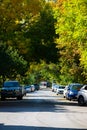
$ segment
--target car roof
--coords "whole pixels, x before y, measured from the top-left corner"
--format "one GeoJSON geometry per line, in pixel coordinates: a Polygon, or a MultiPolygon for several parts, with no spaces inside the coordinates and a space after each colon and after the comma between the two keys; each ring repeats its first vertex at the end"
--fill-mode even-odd
{"type": "Polygon", "coordinates": [[[16,80],[12,80],[8,81],[6,81],[3,83],[10,82],[19,82],[16,80]]]}

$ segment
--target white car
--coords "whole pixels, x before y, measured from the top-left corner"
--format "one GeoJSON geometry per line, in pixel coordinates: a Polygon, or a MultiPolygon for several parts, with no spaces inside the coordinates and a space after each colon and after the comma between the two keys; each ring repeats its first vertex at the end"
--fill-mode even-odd
{"type": "Polygon", "coordinates": [[[59,87],[58,83],[57,85],[56,83],[54,90],[54,92],[57,92],[57,90],[59,87]]]}
{"type": "Polygon", "coordinates": [[[66,98],[66,94],[68,90],[68,86],[69,85],[65,86],[63,93],[63,97],[66,98]]]}
{"type": "Polygon", "coordinates": [[[57,84],[53,83],[52,84],[52,92],[55,92],[56,90],[56,88],[57,84]]]}
{"type": "Polygon", "coordinates": [[[58,95],[59,94],[63,94],[64,90],[65,87],[61,85],[59,85],[56,90],[56,94],[58,95]]]}
{"type": "Polygon", "coordinates": [[[87,85],[84,85],[80,90],[78,93],[77,97],[78,103],[81,107],[82,106],[86,104],[87,102],[87,85]]]}

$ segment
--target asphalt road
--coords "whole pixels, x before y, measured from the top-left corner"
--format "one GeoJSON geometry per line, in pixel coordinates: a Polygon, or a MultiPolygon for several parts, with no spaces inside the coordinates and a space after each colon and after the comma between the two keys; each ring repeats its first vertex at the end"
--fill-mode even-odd
{"type": "Polygon", "coordinates": [[[82,107],[78,106],[77,102],[75,101],[68,101],[64,99],[62,95],[60,95],[56,96],[56,94],[52,92],[50,91],[52,90],[48,90],[44,89],[46,90],[41,90],[30,93],[26,95],[23,99],[24,100],[19,101],[15,99],[8,99],[5,101],[0,101],[0,130],[87,130],[87,106],[82,107]]]}

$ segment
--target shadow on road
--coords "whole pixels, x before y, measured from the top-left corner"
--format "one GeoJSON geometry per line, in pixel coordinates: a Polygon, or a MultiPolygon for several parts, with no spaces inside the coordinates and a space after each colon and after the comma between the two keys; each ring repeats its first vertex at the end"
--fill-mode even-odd
{"type": "Polygon", "coordinates": [[[60,112],[65,113],[70,112],[69,109],[68,109],[65,107],[63,106],[72,106],[70,107],[74,106],[73,107],[77,106],[79,107],[76,102],[72,102],[60,101],[51,100],[47,99],[48,100],[44,99],[46,100],[42,99],[24,99],[20,101],[19,101],[15,99],[9,99],[5,101],[0,101],[0,112],[51,112],[62,113],[60,112]]]}
{"type": "Polygon", "coordinates": [[[56,102],[54,103],[51,101],[43,100],[35,99],[31,99],[29,100],[25,100],[19,101],[15,100],[11,100],[0,102],[0,112],[67,112],[67,110],[63,107],[60,105],[57,107],[55,106],[58,105],[56,102]]]}
{"type": "Polygon", "coordinates": [[[75,102],[71,101],[68,101],[64,99],[59,96],[59,97],[52,94],[51,95],[47,93],[46,94],[42,92],[42,94],[40,91],[39,95],[37,91],[35,92],[25,96],[23,99],[24,100],[8,99],[4,100],[6,101],[0,101],[0,112],[58,112],[56,113],[60,112],[64,113],[67,112],[65,113],[69,112],[69,109],[65,109],[67,108],[64,106],[69,106],[73,107],[77,106],[79,107],[77,103],[78,102],[73,101],[75,102]]]}
{"type": "Polygon", "coordinates": [[[45,127],[31,126],[18,126],[8,125],[0,124],[0,130],[87,130],[87,129],[83,129],[71,128],[59,128],[49,127],[45,127]]]}

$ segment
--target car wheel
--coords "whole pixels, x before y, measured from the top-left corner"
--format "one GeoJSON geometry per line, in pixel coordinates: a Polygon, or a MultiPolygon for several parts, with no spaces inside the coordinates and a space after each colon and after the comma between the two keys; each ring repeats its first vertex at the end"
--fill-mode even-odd
{"type": "Polygon", "coordinates": [[[5,97],[1,97],[1,101],[4,101],[5,99],[5,97]]]}
{"type": "Polygon", "coordinates": [[[18,96],[20,97],[17,97],[17,100],[22,100],[22,96],[18,96]]]}
{"type": "Polygon", "coordinates": [[[80,106],[84,106],[85,104],[84,99],[81,95],[78,99],[78,103],[80,106]]]}
{"type": "Polygon", "coordinates": [[[71,101],[73,99],[70,98],[67,100],[71,101]]]}
{"type": "Polygon", "coordinates": [[[67,94],[66,94],[65,98],[67,99],[65,100],[69,100],[69,98],[67,94]]]}
{"type": "Polygon", "coordinates": [[[53,88],[52,91],[53,92],[54,92],[53,88]]]}

